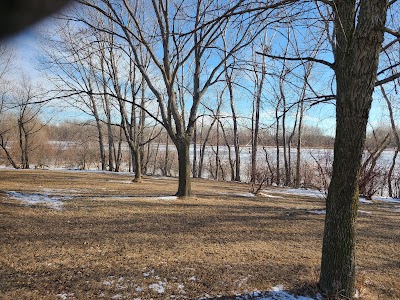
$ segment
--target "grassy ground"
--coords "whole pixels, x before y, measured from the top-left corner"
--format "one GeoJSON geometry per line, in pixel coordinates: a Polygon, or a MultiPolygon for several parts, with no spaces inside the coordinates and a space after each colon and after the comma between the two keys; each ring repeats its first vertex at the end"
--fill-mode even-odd
{"type": "MultiPolygon", "coordinates": [[[[147,178],[140,184],[132,183],[127,175],[37,170],[27,171],[1,170],[0,175],[0,299],[55,299],[57,295],[70,299],[136,299],[194,299],[208,295],[215,297],[219,295],[230,296],[256,290],[268,290],[279,284],[292,291],[317,281],[318,277],[324,216],[312,214],[308,210],[323,209],[324,201],[305,197],[274,195],[273,190],[269,191],[269,196],[245,197],[240,195],[249,191],[249,185],[199,180],[193,182],[194,196],[186,199],[170,200],[151,197],[173,195],[178,184],[175,179],[147,178]],[[73,197],[65,202],[61,211],[42,205],[28,206],[9,197],[7,191],[48,194],[73,197]]],[[[364,299],[400,299],[400,235],[399,212],[390,211],[390,204],[361,204],[361,208],[372,214],[359,214],[357,252],[357,285],[364,299]]]]}

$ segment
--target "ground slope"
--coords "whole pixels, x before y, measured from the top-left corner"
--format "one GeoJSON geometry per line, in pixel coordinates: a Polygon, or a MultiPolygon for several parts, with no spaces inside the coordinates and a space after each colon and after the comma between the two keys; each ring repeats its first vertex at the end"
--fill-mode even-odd
{"type": "MultiPolygon", "coordinates": [[[[318,214],[324,207],[324,200],[303,195],[275,193],[273,189],[264,191],[261,196],[251,197],[248,184],[193,180],[193,197],[182,199],[172,197],[177,186],[176,179],[146,177],[141,184],[131,182],[132,176],[118,174],[43,170],[21,171],[1,170],[0,176],[0,299],[100,299],[195,299],[207,297],[243,295],[255,291],[267,291],[281,284],[293,294],[304,286],[315,283],[318,278],[324,215],[318,214]]],[[[357,262],[357,285],[364,299],[400,299],[400,283],[397,278],[400,273],[400,235],[399,216],[390,203],[361,203],[358,225],[357,262]]]]}

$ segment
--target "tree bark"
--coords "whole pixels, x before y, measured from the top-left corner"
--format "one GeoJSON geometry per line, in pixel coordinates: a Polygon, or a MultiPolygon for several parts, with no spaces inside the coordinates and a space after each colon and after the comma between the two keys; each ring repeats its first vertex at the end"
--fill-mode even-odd
{"type": "Polygon", "coordinates": [[[358,178],[366,132],[366,127],[376,78],[379,56],[383,39],[388,3],[381,0],[345,1],[335,1],[334,18],[336,45],[334,50],[336,82],[336,136],[334,150],[333,172],[326,203],[326,214],[322,253],[321,270],[319,285],[322,291],[328,295],[352,298],[354,294],[355,274],[355,224],[359,199],[358,178]],[[359,4],[358,17],[356,22],[356,8],[359,4]]]}
{"type": "Polygon", "coordinates": [[[176,138],[174,142],[176,146],[178,154],[179,178],[178,190],[176,196],[180,197],[191,196],[191,177],[189,149],[190,144],[190,140],[185,136],[181,136],[176,138]]]}

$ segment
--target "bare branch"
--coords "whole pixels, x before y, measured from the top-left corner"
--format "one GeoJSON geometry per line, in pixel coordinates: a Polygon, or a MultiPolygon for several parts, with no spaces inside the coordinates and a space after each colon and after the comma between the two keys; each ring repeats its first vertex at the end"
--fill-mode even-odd
{"type": "Polygon", "coordinates": [[[315,57],[293,57],[277,56],[264,53],[260,52],[255,52],[258,54],[265,56],[269,58],[285,60],[294,61],[310,61],[319,63],[327,66],[333,69],[334,69],[334,64],[324,60],[313,58],[315,57]]]}
{"type": "Polygon", "coordinates": [[[396,37],[396,38],[400,38],[400,32],[398,31],[393,30],[389,28],[385,27],[385,29],[384,29],[386,33],[388,33],[396,37]]]}
{"type": "Polygon", "coordinates": [[[380,80],[375,83],[375,86],[380,86],[389,82],[396,80],[398,78],[400,78],[400,73],[397,73],[384,79],[380,80]]]}

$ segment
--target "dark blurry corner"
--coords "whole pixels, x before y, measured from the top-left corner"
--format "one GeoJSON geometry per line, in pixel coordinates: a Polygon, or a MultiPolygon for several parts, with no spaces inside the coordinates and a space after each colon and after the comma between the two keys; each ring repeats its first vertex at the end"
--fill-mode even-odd
{"type": "Polygon", "coordinates": [[[65,7],[65,6],[72,1],[66,0],[0,0],[0,39],[13,35],[33,24],[65,7]]]}

